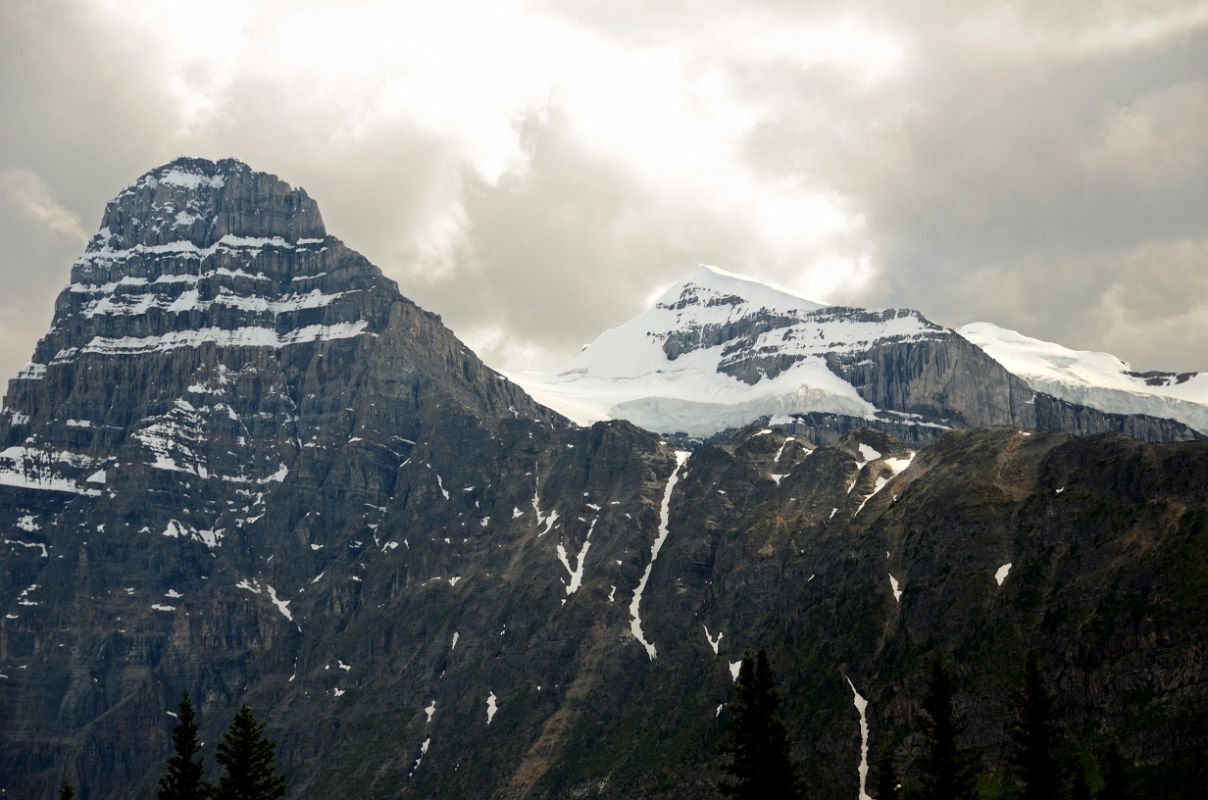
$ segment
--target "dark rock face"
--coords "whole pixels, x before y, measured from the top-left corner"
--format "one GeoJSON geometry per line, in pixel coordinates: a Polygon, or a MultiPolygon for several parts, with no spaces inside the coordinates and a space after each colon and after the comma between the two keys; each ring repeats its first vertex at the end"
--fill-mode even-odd
{"type": "Polygon", "coordinates": [[[955,333],[932,339],[900,342],[882,341],[859,355],[828,357],[831,369],[852,383],[863,398],[889,413],[881,416],[906,415],[899,423],[930,423],[944,427],[923,426],[910,437],[920,441],[929,441],[945,428],[973,428],[1000,425],[1084,435],[1119,432],[1147,442],[1203,441],[1206,437],[1181,422],[1138,414],[1111,414],[1037,392],[985,354],[982,350],[955,333]]]}
{"type": "Polygon", "coordinates": [[[1176,373],[1159,371],[1146,371],[1144,372],[1130,372],[1124,373],[1130,376],[1144,379],[1148,386],[1169,386],[1183,384],[1195,377],[1199,373],[1191,372],[1176,373]]]}
{"type": "Polygon", "coordinates": [[[923,419],[955,427],[981,427],[995,425],[1011,425],[1030,428],[1035,427],[1035,414],[1030,406],[1034,391],[960,336],[949,333],[922,341],[879,342],[863,353],[829,359],[832,369],[853,383],[862,397],[880,408],[917,415],[923,419]]]}
{"type": "MultiPolygon", "coordinates": [[[[891,739],[906,756],[929,655],[937,650],[959,655],[958,683],[987,772],[1000,770],[1005,696],[1029,645],[1038,649],[1078,731],[1113,726],[1163,797],[1195,797],[1196,784],[1161,783],[1190,771],[1208,744],[1205,577],[1208,566],[1208,444],[1147,444],[1120,436],[1072,437],[1001,428],[949,432],[926,447],[830,414],[801,417],[796,431],[749,429],[685,455],[652,434],[622,422],[575,429],[486,368],[432,315],[414,306],[362,258],[325,233],[306,195],[236,162],[179,161],[148,174],[109,207],[110,236],[89,246],[29,369],[10,384],[0,442],[0,781],[11,796],[47,796],[67,770],[88,800],[150,794],[168,750],[173,708],[186,687],[199,707],[205,741],[213,743],[243,700],[268,722],[294,797],[711,798],[735,662],[745,646],[767,644],[787,695],[786,714],[816,798],[855,796],[861,737],[851,686],[867,700],[871,750],[891,739]],[[197,209],[178,240],[161,229],[183,209],[197,209]]],[[[937,338],[873,349],[888,379],[855,362],[835,364],[908,413],[960,413],[965,423],[1010,422],[1027,413],[1094,432],[1103,422],[1003,383],[977,387],[965,353],[937,338]]],[[[902,435],[920,426],[886,419],[902,435]]]]}
{"type": "Polygon", "coordinates": [[[1035,401],[1036,427],[1042,430],[1070,432],[1079,435],[1091,435],[1100,433],[1119,432],[1140,440],[1158,442],[1205,441],[1205,436],[1178,421],[1137,414],[1112,414],[1089,408],[1038,392],[1035,401]]]}

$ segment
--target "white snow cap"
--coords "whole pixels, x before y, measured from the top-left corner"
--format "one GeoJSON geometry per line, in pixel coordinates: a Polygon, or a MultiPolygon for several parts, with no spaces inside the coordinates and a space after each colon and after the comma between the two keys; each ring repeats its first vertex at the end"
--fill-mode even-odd
{"type": "Polygon", "coordinates": [[[657,302],[661,304],[675,303],[684,295],[685,291],[693,288],[721,296],[728,295],[743,298],[751,307],[762,307],[772,310],[818,310],[828,305],[810,298],[792,289],[710,265],[699,264],[690,276],[672,285],[662,294],[657,302]]]}
{"type": "Polygon", "coordinates": [[[871,419],[877,409],[861,398],[853,386],[830,370],[824,358],[828,353],[864,351],[872,342],[888,337],[926,338],[949,333],[908,311],[892,311],[874,318],[821,304],[798,293],[703,264],[684,279],[667,289],[651,307],[618,327],[606,331],[562,367],[551,373],[509,374],[536,399],[582,424],[610,418],[626,419],[653,431],[708,435],[767,416],[819,411],[871,419]],[[760,313],[772,313],[778,321],[772,329],[755,335],[755,347],[799,358],[781,373],[748,384],[719,370],[727,358],[725,342],[668,356],[663,344],[674,334],[688,334],[738,322],[760,313]]]}

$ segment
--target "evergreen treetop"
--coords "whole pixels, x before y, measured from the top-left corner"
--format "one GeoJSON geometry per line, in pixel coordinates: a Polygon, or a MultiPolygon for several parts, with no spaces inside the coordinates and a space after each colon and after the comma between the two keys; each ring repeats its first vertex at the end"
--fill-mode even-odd
{"type": "Polygon", "coordinates": [[[894,749],[890,742],[886,741],[881,746],[873,765],[874,773],[874,784],[873,789],[876,800],[897,800],[901,792],[900,783],[894,760],[894,749]]]}
{"type": "Polygon", "coordinates": [[[1099,794],[1100,800],[1133,800],[1134,796],[1130,783],[1129,765],[1121,744],[1117,737],[1112,736],[1104,747],[1101,764],[1101,770],[1104,784],[1099,794]]]}
{"type": "Polygon", "coordinates": [[[285,780],[276,774],[274,755],[275,744],[264,736],[264,725],[255,718],[248,706],[244,703],[216,750],[216,761],[225,770],[214,789],[213,800],[278,800],[285,795],[285,780]]]}
{"type": "Polygon", "coordinates": [[[775,677],[763,647],[754,655],[749,648],[745,651],[737,682],[737,698],[731,706],[732,718],[728,726],[728,738],[721,751],[725,759],[721,770],[728,776],[719,783],[718,789],[723,796],[747,800],[765,800],[769,798],[796,800],[803,797],[801,782],[791,756],[791,747],[785,726],[778,713],[780,698],[775,686],[775,677]]]}
{"type": "Polygon", "coordinates": [[[938,655],[931,664],[927,690],[922,705],[920,728],[924,741],[924,751],[918,763],[922,800],[971,800],[976,797],[976,753],[960,748],[959,739],[968,727],[967,720],[956,711],[952,681],[944,661],[938,655]]]}
{"type": "Polygon", "coordinates": [[[1022,800],[1051,800],[1061,795],[1062,781],[1058,757],[1060,738],[1057,724],[1055,695],[1043,679],[1035,652],[1029,652],[1026,660],[1023,686],[1015,695],[1016,719],[1010,730],[1011,746],[1009,752],[1010,762],[1019,781],[1022,800]]]}
{"type": "Polygon", "coordinates": [[[184,691],[177,716],[178,721],[173,731],[174,754],[168,759],[167,774],[160,780],[157,800],[204,800],[210,796],[211,787],[203,778],[203,761],[197,757],[201,747],[198,737],[198,727],[192,703],[187,691],[184,691]]]}

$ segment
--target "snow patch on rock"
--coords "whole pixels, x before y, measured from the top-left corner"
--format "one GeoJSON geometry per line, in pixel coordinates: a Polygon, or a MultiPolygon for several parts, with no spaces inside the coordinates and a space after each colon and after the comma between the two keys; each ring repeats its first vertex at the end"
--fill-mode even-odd
{"type": "Polygon", "coordinates": [[[657,537],[652,547],[650,560],[634,592],[630,607],[630,628],[632,634],[646,650],[651,661],[657,657],[657,648],[644,637],[640,615],[641,597],[661,548],[669,532],[669,524],[670,502],[673,490],[679,479],[681,470],[690,457],[690,453],[685,451],[676,451],[675,455],[676,465],[666,484],[660,508],[660,519],[657,537]]]}

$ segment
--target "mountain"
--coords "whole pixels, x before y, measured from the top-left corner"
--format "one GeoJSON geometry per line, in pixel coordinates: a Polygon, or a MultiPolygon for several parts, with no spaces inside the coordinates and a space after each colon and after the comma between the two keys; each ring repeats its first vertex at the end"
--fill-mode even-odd
{"type": "MultiPolygon", "coordinates": [[[[840,409],[810,434],[807,416],[788,425],[755,425],[690,449],[622,420],[577,427],[483,365],[435,316],[413,305],[371,264],[324,231],[316,205],[302,191],[235,161],[181,160],[150,171],[112,201],[29,365],[9,384],[0,430],[0,790],[10,797],[49,797],[67,772],[84,800],[151,796],[169,749],[175,704],[187,688],[200,712],[205,760],[241,702],[266,721],[293,797],[710,798],[743,648],[767,645],[786,697],[784,712],[814,798],[858,797],[867,750],[889,743],[910,780],[919,700],[932,654],[955,657],[959,701],[974,722],[967,734],[989,786],[1003,781],[1006,702],[1029,647],[1039,651],[1084,758],[1098,741],[1118,732],[1149,796],[1197,798],[1208,731],[1208,608],[1203,601],[1208,571],[1208,443],[1151,443],[1117,434],[1081,437],[1004,427],[950,430],[920,446],[840,409]]],[[[982,351],[907,312],[879,313],[862,325],[900,338],[834,356],[870,395],[881,385],[862,357],[924,365],[902,389],[915,398],[945,354],[982,351]]],[[[933,390],[980,421],[1012,407],[978,411],[976,386],[933,390]]],[[[736,374],[774,370],[762,353],[734,351],[736,374]]],[[[715,331],[705,324],[673,346],[691,354],[715,331]]],[[[1031,392],[995,364],[1002,381],[983,394],[1031,392]]],[[[820,316],[801,301],[776,313],[820,316]]],[[[834,324],[854,331],[851,310],[834,324]]]]}
{"type": "MultiPolygon", "coordinates": [[[[237,161],[180,160],[146,173],[107,204],[100,230],[71,269],[71,284],[59,294],[49,332],[38,342],[32,361],[10,382],[0,419],[0,528],[5,546],[0,681],[8,725],[0,775],[22,774],[55,762],[59,735],[22,737],[16,728],[40,731],[52,720],[89,730],[100,707],[118,721],[166,688],[150,667],[166,657],[191,675],[200,652],[213,654],[207,674],[242,682],[243,664],[265,641],[291,647],[289,600],[304,584],[284,581],[285,569],[319,575],[349,547],[386,545],[374,532],[389,501],[401,492],[448,493],[441,483],[460,447],[478,454],[517,421],[567,424],[476,359],[435,316],[410,303],[374,266],[325,231],[317,205],[303,192],[237,161]],[[243,619],[254,602],[278,617],[277,624],[213,627],[213,621],[243,619]],[[218,591],[204,617],[189,607],[210,579],[218,591]],[[78,663],[60,657],[68,648],[81,648],[78,663]],[[133,650],[146,660],[135,668],[125,658],[133,650]],[[169,634],[180,638],[181,649],[166,649],[169,634]]],[[[80,774],[119,786],[133,776],[94,763],[80,774]]],[[[470,461],[480,486],[494,474],[470,461]]],[[[144,747],[152,731],[122,745],[144,747]]],[[[186,681],[200,690],[219,678],[186,681]]]]}
{"type": "Polygon", "coordinates": [[[1114,414],[1139,415],[1176,420],[1201,434],[1208,434],[1208,374],[1192,372],[1174,373],[1155,371],[1137,372],[1127,363],[1110,354],[1073,350],[1058,344],[1037,339],[988,323],[972,323],[958,329],[958,333],[978,346],[1002,366],[1037,390],[1071,402],[1114,414]]]}
{"type": "MultiPolygon", "coordinates": [[[[142,485],[156,487],[199,478],[198,486],[233,484],[254,488],[278,483],[293,470],[317,482],[333,469],[364,473],[391,460],[347,446],[377,434],[402,451],[431,416],[455,411],[491,421],[510,414],[556,419],[472,356],[434,316],[401,297],[396,286],[363,258],[326,233],[316,204],[303,192],[231,159],[216,163],[181,159],[144,175],[107,205],[100,230],[72,268],[71,284],[60,293],[49,333],[38,342],[33,359],[11,382],[0,418],[0,485],[66,491],[85,496],[112,495],[142,485]]],[[[230,531],[244,526],[238,514],[202,502],[182,524],[193,530],[230,531]]]]}
{"type": "Polygon", "coordinates": [[[553,374],[512,374],[534,397],[583,425],[601,419],[626,419],[651,430],[705,438],[767,418],[795,416],[816,435],[836,436],[857,425],[875,426],[916,443],[930,441],[946,429],[1002,425],[1085,434],[1118,430],[1153,442],[1198,439],[1208,435],[1208,378],[1131,373],[1117,360],[1114,374],[1103,368],[1082,370],[1074,380],[1062,378],[1057,358],[1028,360],[1013,339],[979,323],[954,332],[909,309],[876,310],[830,306],[712,267],[702,266],[666,291],[653,306],[617,328],[609,329],[553,374]],[[1044,362],[1048,370],[1027,368],[1044,362]]]}

